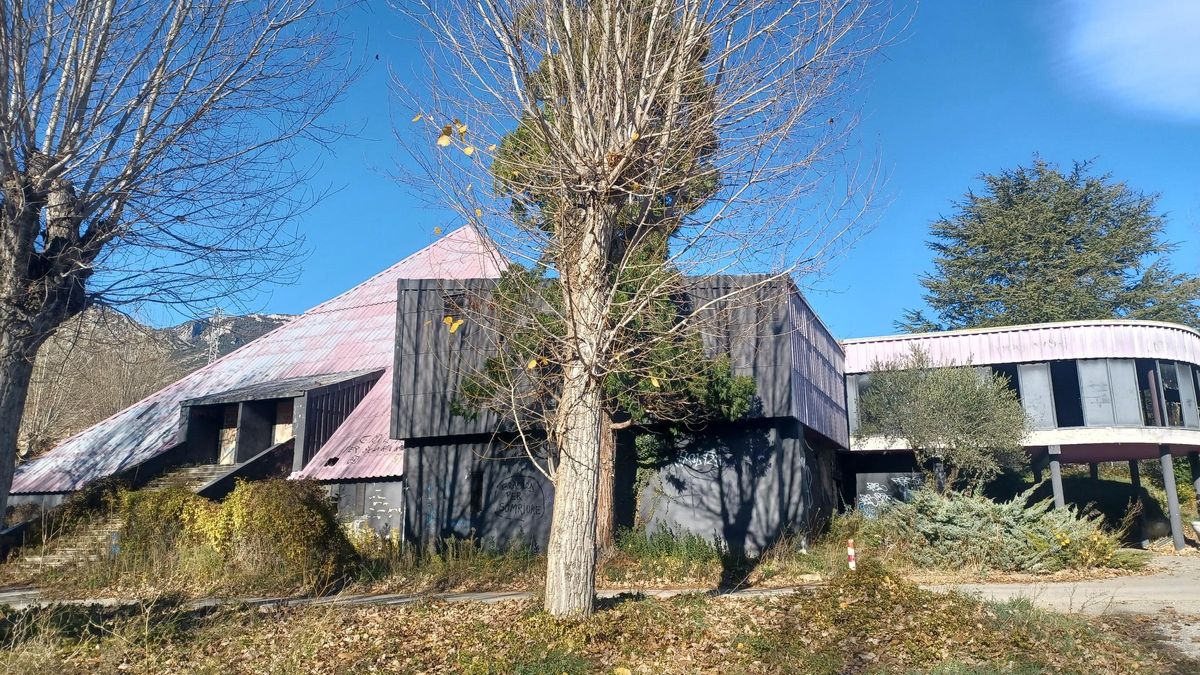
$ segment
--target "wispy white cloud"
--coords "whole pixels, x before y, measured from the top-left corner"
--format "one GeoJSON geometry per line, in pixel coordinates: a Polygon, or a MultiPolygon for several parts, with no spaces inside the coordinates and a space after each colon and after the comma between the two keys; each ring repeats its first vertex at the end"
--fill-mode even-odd
{"type": "Polygon", "coordinates": [[[1062,44],[1066,64],[1082,83],[1123,107],[1136,111],[1183,120],[1200,121],[1200,0],[1061,0],[1065,38],[1062,44]]]}

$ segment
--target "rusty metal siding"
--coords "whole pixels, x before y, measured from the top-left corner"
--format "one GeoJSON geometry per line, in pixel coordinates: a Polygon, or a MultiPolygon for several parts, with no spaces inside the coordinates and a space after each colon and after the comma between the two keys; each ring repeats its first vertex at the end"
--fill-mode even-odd
{"type": "MultiPolygon", "coordinates": [[[[91,481],[133,467],[161,453],[176,443],[181,401],[281,379],[391,367],[393,355],[396,319],[396,279],[407,278],[497,276],[504,265],[496,253],[472,228],[465,227],[452,232],[349,291],[315,307],[299,317],[69,439],[44,456],[17,468],[12,489],[14,494],[74,491],[91,481]]],[[[341,425],[343,442],[354,443],[345,437],[354,429],[370,435],[375,429],[372,420],[358,420],[365,412],[361,405],[341,425]]],[[[387,414],[381,416],[382,431],[386,434],[387,414]]]]}
{"type": "Polygon", "coordinates": [[[1098,358],[1151,358],[1200,364],[1200,333],[1184,326],[1160,322],[1114,320],[1070,322],[857,339],[844,341],[847,373],[868,373],[876,361],[884,362],[905,356],[914,345],[928,352],[934,363],[984,365],[1098,358]]]}

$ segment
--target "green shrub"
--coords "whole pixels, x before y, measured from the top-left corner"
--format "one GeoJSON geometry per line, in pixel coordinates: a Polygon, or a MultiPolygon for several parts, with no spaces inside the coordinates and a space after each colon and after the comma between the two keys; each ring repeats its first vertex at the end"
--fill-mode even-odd
{"type": "Polygon", "coordinates": [[[229,535],[228,550],[237,558],[265,564],[275,564],[320,583],[344,576],[354,559],[353,549],[319,485],[309,482],[272,479],[252,482],[239,481],[233,491],[223,502],[220,516],[229,535]]]}
{"type": "Polygon", "coordinates": [[[1129,559],[1117,555],[1120,537],[1103,529],[1099,515],[1078,513],[1074,508],[1054,509],[1048,500],[1028,505],[1029,491],[1007,501],[998,502],[979,496],[921,490],[908,503],[896,503],[883,510],[877,518],[863,522],[863,534],[870,543],[887,548],[893,547],[912,563],[921,567],[950,570],[974,567],[993,571],[1042,573],[1066,569],[1080,569],[1126,565],[1129,559]]]}
{"type": "Polygon", "coordinates": [[[353,574],[356,557],[319,485],[282,479],[239,483],[225,501],[219,503],[197,496],[185,487],[138,491],[120,491],[114,499],[121,522],[119,545],[114,553],[89,566],[49,580],[59,588],[118,588],[135,592],[141,589],[170,589],[197,593],[321,591],[353,574]]]}
{"type": "Polygon", "coordinates": [[[189,509],[196,508],[196,503],[208,502],[182,486],[162,490],[138,491],[121,491],[117,498],[121,520],[120,541],[121,550],[129,555],[149,553],[153,550],[176,545],[179,538],[185,531],[183,515],[189,509]]]}

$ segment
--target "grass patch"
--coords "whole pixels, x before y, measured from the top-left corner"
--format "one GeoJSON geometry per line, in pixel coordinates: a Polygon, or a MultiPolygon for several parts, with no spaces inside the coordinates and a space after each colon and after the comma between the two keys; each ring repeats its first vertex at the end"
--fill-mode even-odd
{"type": "Polygon", "coordinates": [[[1038,610],[1025,602],[991,604],[963,596],[922,591],[868,560],[858,570],[808,592],[752,600],[691,594],[665,600],[627,598],[604,603],[595,616],[585,621],[558,621],[540,612],[534,601],[487,604],[426,602],[400,607],[294,607],[265,612],[236,606],[199,614],[166,604],[128,610],[70,610],[96,614],[67,618],[44,609],[0,615],[0,671],[65,673],[110,671],[231,673],[456,672],[474,673],[753,672],[843,673],[973,672],[1195,672],[1200,665],[1162,644],[1150,629],[1132,630],[1109,618],[1090,620],[1038,610]]]}
{"type": "Polygon", "coordinates": [[[473,539],[447,539],[426,547],[404,546],[397,540],[381,536],[368,528],[350,531],[350,540],[358,552],[360,561],[356,581],[363,589],[378,592],[402,592],[413,593],[463,591],[532,589],[542,582],[545,566],[545,557],[525,545],[504,549],[490,548],[473,539]]]}

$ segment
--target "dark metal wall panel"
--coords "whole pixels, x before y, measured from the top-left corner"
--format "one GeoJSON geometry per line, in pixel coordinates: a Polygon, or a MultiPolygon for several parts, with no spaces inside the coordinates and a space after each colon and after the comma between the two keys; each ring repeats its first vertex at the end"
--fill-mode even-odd
{"type": "Polygon", "coordinates": [[[732,553],[759,554],[785,533],[809,534],[818,531],[828,520],[836,506],[833,477],[833,452],[818,452],[806,443],[795,421],[778,420],[773,425],[740,426],[699,439],[691,454],[661,470],[642,491],[640,499],[641,517],[649,531],[664,530],[693,533],[708,540],[719,539],[732,553]]]}
{"type": "Polygon", "coordinates": [[[378,373],[370,376],[309,391],[306,396],[306,409],[304,417],[303,454],[305,465],[311,459],[338,429],[370,391],[379,377],[378,373]]]}
{"type": "MultiPolygon", "coordinates": [[[[684,294],[678,298],[682,311],[695,314],[694,323],[709,354],[729,354],[734,374],[752,376],[756,382],[757,402],[751,416],[766,418],[794,417],[840,446],[848,446],[841,348],[789,280],[755,276],[716,276],[689,279],[684,294]]],[[[467,321],[452,333],[443,321],[449,313],[444,300],[451,295],[482,304],[495,281],[401,280],[398,284],[397,336],[393,390],[392,435],[399,440],[429,439],[499,431],[502,418],[489,411],[480,411],[474,420],[452,414],[454,398],[462,387],[462,373],[478,372],[492,352],[495,338],[486,327],[467,321]]],[[[479,316],[484,313],[476,307],[469,314],[479,316]]]]}
{"type": "Polygon", "coordinates": [[[499,428],[499,417],[486,409],[473,418],[453,414],[453,403],[461,388],[464,373],[479,372],[489,355],[488,342],[493,339],[486,328],[467,318],[453,333],[443,320],[447,315],[445,296],[467,294],[481,301],[495,282],[488,280],[453,283],[442,280],[402,280],[398,285],[397,341],[395,345],[393,403],[393,439],[431,438],[478,433],[491,433],[499,428]]]}
{"type": "Polygon", "coordinates": [[[407,536],[414,542],[427,544],[449,538],[473,537],[486,546],[501,548],[523,545],[543,550],[548,540],[552,511],[553,487],[545,477],[535,469],[521,450],[485,441],[423,446],[406,449],[406,482],[405,519],[407,536]]]}
{"type": "Polygon", "coordinates": [[[805,425],[844,448],[849,448],[849,432],[844,370],[844,354],[840,345],[797,291],[793,287],[790,292],[792,364],[790,379],[794,416],[805,425]]]}
{"type": "MultiPolygon", "coordinates": [[[[769,420],[732,425],[699,438],[683,460],[663,468],[639,496],[643,520],[650,527],[692,532],[709,539],[717,537],[735,552],[759,553],[785,532],[812,533],[826,522],[836,505],[833,451],[817,451],[806,442],[795,420],[769,420]]],[[[503,548],[521,544],[543,549],[547,541],[552,515],[553,487],[519,449],[482,441],[406,447],[405,480],[408,488],[404,507],[407,536],[414,542],[429,543],[448,538],[473,537],[486,545],[503,548]]]]}

